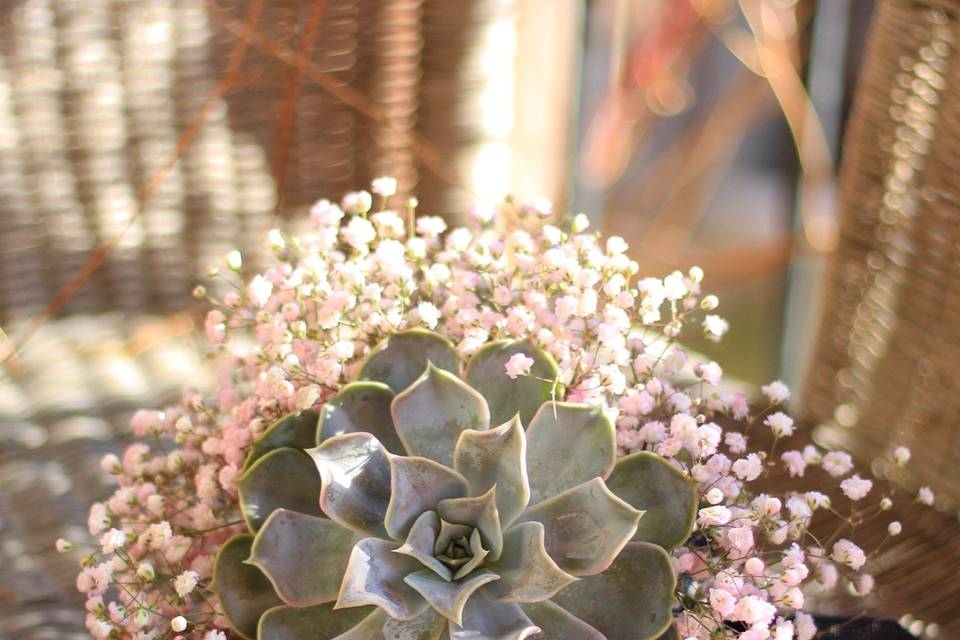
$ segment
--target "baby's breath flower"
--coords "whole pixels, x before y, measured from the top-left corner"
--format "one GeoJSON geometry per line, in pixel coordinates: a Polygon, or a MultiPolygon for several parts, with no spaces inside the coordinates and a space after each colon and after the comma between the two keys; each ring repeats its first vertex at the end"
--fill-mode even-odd
{"type": "Polygon", "coordinates": [[[893,456],[895,461],[897,465],[901,467],[905,466],[910,459],[911,455],[910,449],[906,447],[900,446],[895,449],[893,456]]]}
{"type": "Polygon", "coordinates": [[[182,616],[176,616],[170,621],[170,626],[173,631],[178,633],[184,631],[187,627],[187,620],[182,616]]]}

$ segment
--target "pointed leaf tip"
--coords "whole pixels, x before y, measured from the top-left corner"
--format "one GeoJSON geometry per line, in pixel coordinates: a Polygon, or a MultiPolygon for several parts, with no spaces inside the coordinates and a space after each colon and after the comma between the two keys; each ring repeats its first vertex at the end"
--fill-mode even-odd
{"type": "Polygon", "coordinates": [[[668,549],[684,543],[693,529],[698,505],[695,484],[690,478],[663,458],[652,452],[639,452],[626,456],[618,461],[606,482],[613,493],[636,508],[644,510],[646,514],[639,523],[634,540],[651,542],[668,549]]]}
{"type": "Polygon", "coordinates": [[[385,383],[396,393],[402,392],[417,380],[427,368],[428,362],[439,368],[457,375],[460,369],[460,360],[452,344],[445,338],[433,332],[422,329],[411,329],[390,335],[377,346],[362,366],[359,375],[359,379],[385,383]]]}
{"type": "Polygon", "coordinates": [[[488,406],[482,396],[450,372],[436,367],[428,367],[422,376],[413,384],[394,398],[391,409],[394,424],[405,449],[413,455],[429,458],[449,467],[453,466],[454,450],[461,433],[467,429],[486,430],[490,425],[490,416],[488,406]]]}

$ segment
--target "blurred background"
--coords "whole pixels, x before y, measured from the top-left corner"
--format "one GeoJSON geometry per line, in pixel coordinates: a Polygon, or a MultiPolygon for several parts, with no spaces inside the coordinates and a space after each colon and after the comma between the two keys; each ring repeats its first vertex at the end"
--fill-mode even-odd
{"type": "MultiPolygon", "coordinates": [[[[625,237],[645,274],[660,276],[699,264],[732,327],[722,345],[690,344],[721,361],[727,373],[754,384],[783,378],[824,444],[862,445],[867,460],[908,439],[943,441],[920,476],[895,478],[907,485],[936,484],[946,520],[954,525],[960,455],[952,427],[960,303],[952,292],[960,264],[955,186],[949,181],[960,120],[949,97],[958,8],[945,0],[106,0],[4,0],[0,7],[0,419],[0,610],[22,637],[66,637],[81,627],[72,590],[73,563],[50,552],[53,539],[83,531],[87,505],[105,491],[96,461],[121,446],[132,409],[169,402],[182,386],[212,383],[192,334],[204,307],[189,294],[229,249],[240,248],[250,270],[264,257],[266,231],[295,223],[316,199],[366,187],[379,174],[399,177],[401,195],[418,195],[421,210],[455,220],[507,196],[523,201],[546,196],[558,212],[587,212],[596,228],[625,237]],[[904,321],[900,293],[933,280],[942,286],[923,289],[916,312],[904,321]]],[[[931,612],[960,610],[960,597],[929,603],[931,612]]]]}

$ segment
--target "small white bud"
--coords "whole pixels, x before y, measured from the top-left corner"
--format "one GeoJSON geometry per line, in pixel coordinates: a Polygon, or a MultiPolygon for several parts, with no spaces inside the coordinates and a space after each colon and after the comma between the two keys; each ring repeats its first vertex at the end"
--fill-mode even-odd
{"type": "Polygon", "coordinates": [[[139,565],[137,569],[137,575],[141,578],[151,583],[155,578],[155,570],[152,564],[145,562],[139,565]]]}
{"type": "Polygon", "coordinates": [[[271,229],[268,233],[268,244],[270,249],[275,252],[282,251],[286,246],[286,242],[280,230],[278,229],[271,229]]]}
{"type": "Polygon", "coordinates": [[[707,500],[710,504],[715,505],[719,504],[723,500],[724,496],[722,491],[718,487],[713,487],[707,492],[705,496],[707,500]]]}
{"type": "Polygon", "coordinates": [[[701,300],[700,305],[701,309],[705,311],[711,311],[716,309],[719,305],[719,300],[717,296],[712,294],[706,296],[701,300]]]}
{"type": "Polygon", "coordinates": [[[201,285],[197,285],[192,291],[192,296],[197,299],[205,299],[207,295],[207,291],[205,287],[201,285]]]}
{"type": "Polygon", "coordinates": [[[892,521],[888,526],[888,531],[889,535],[894,536],[899,535],[902,531],[902,524],[898,521],[892,521]]]}
{"type": "Polygon", "coordinates": [[[589,218],[583,213],[578,213],[574,218],[572,222],[571,228],[574,233],[580,233],[584,231],[589,227],[590,223],[589,218]]]}
{"type": "Polygon", "coordinates": [[[911,455],[911,451],[906,447],[901,446],[895,449],[893,455],[895,461],[898,467],[904,467],[910,459],[911,455]]]}
{"type": "Polygon", "coordinates": [[[107,454],[101,459],[100,464],[101,469],[106,473],[117,475],[121,473],[123,469],[119,458],[114,454],[107,454]]]}
{"type": "Polygon", "coordinates": [[[171,620],[170,626],[173,631],[178,633],[184,631],[187,627],[187,620],[182,616],[177,616],[171,620]]]}
{"type": "Polygon", "coordinates": [[[688,274],[692,282],[696,284],[702,282],[704,277],[704,273],[702,269],[698,266],[692,266],[689,270],[688,274]]]}
{"type": "Polygon", "coordinates": [[[237,250],[231,250],[227,255],[227,265],[229,269],[236,272],[241,270],[243,265],[242,254],[237,250]]]}
{"type": "Polygon", "coordinates": [[[889,498],[886,497],[881,500],[880,504],[881,510],[889,510],[893,505],[893,501],[889,498]]]}
{"type": "Polygon", "coordinates": [[[64,538],[60,538],[56,540],[55,546],[56,550],[60,553],[64,553],[72,549],[74,545],[64,538]]]}

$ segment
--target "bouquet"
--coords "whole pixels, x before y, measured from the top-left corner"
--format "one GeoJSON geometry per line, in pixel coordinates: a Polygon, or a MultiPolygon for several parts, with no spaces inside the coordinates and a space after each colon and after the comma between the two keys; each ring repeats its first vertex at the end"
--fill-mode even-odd
{"type": "MultiPolygon", "coordinates": [[[[764,386],[759,406],[723,386],[721,365],[689,356],[679,341],[695,332],[718,342],[729,327],[716,313],[718,298],[702,293],[703,270],[642,278],[622,239],[589,233],[586,216],[559,217],[544,202],[530,207],[510,204],[511,229],[499,224],[496,210],[475,210],[468,226],[451,229],[438,217],[416,215],[416,201],[397,203],[395,180],[381,177],[369,192],[349,193],[339,204],[321,199],[310,211],[311,232],[295,237],[271,231],[272,266],[248,280],[242,279],[242,256],[235,251],[211,274],[227,289],[220,295],[199,286],[195,294],[212,304],[204,328],[220,373],[213,392],[187,391],[175,407],[138,411],[131,420],[137,442],[101,463],[119,484],[115,494],[89,511],[90,550],[80,541],[58,540],[60,550],[83,553],[76,588],[86,596],[87,627],[94,638],[173,639],[471,639],[480,640],[813,639],[817,629],[807,605],[839,586],[867,597],[874,583],[866,569],[873,550],[856,544],[857,525],[883,516],[895,497],[855,470],[850,454],[814,446],[783,408],[791,393],[780,381],[764,386]],[[836,482],[836,498],[803,485],[804,473],[817,466],[836,482]],[[826,536],[814,526],[820,514],[841,524],[826,536]]],[[[908,463],[908,449],[891,450],[898,464],[908,463]]],[[[889,536],[901,534],[901,523],[889,522],[889,536]]],[[[933,502],[925,487],[912,499],[933,502]]]]}

